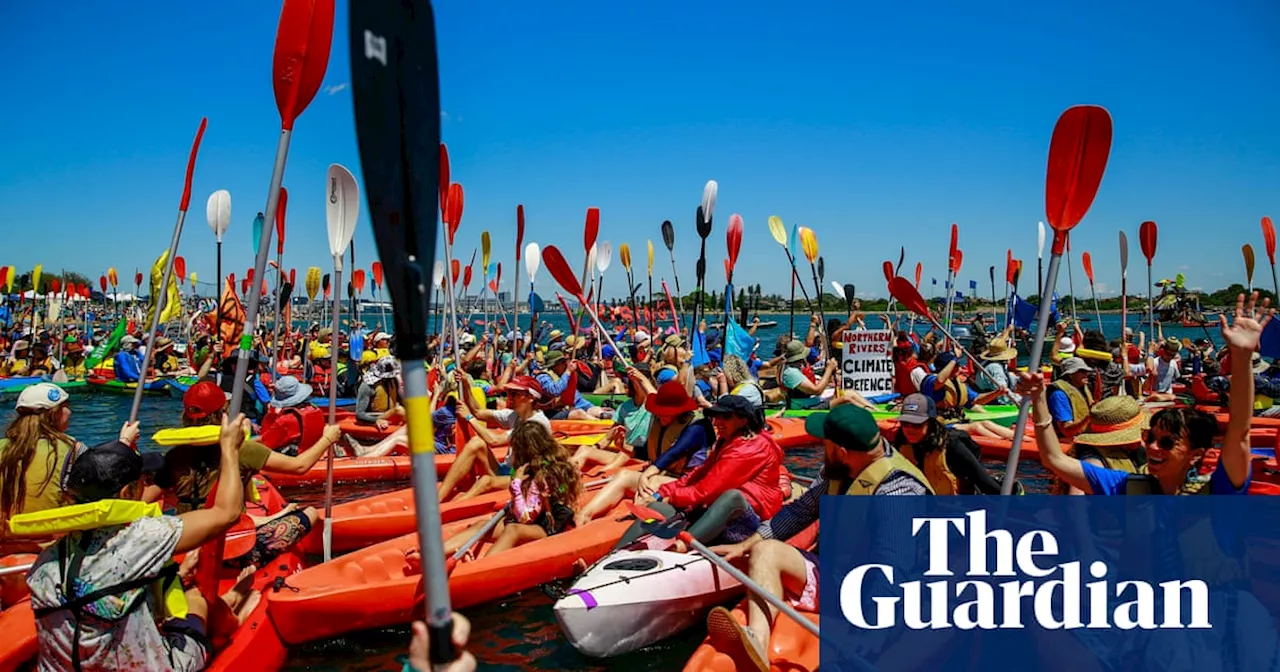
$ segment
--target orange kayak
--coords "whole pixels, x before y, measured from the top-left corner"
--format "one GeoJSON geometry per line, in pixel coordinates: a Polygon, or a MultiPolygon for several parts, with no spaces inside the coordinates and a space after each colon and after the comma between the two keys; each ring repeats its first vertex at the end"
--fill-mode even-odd
{"type": "MultiPolygon", "coordinates": [[[[340,410],[334,414],[341,431],[365,443],[381,441],[404,427],[402,423],[391,424],[385,429],[379,429],[374,425],[359,421],[353,412],[340,410]]],[[[554,435],[563,436],[600,433],[607,431],[613,424],[611,420],[551,420],[554,435]]]]}
{"type": "MultiPolygon", "coordinates": [[[[415,532],[371,546],[299,572],[286,580],[284,588],[267,596],[268,611],[283,641],[292,644],[333,637],[349,632],[408,623],[422,613],[421,571],[411,568],[406,561],[406,552],[419,549],[415,532]]],[[[587,525],[517,547],[503,553],[458,564],[450,576],[450,592],[454,607],[462,610],[572,575],[575,561],[594,562],[612,549],[633,521],[622,505],[587,525]]],[[[489,513],[445,525],[445,537],[461,533],[474,523],[486,521],[493,515],[489,513]]],[[[479,557],[487,546],[472,550],[479,557]]],[[[594,493],[584,493],[583,506],[594,493]]]]}
{"type": "MultiPolygon", "coordinates": [[[[333,552],[349,552],[416,531],[416,518],[413,487],[404,489],[334,505],[331,542],[333,552]]],[[[446,524],[460,520],[494,513],[510,500],[509,490],[503,489],[465,500],[444,502],[440,506],[441,521],[446,524]]],[[[298,543],[298,549],[305,553],[322,554],[322,530],[324,514],[320,511],[320,518],[310,534],[298,543]]],[[[603,479],[615,471],[636,469],[643,465],[642,461],[632,460],[618,469],[607,472],[600,470],[584,474],[584,486],[593,492],[604,484],[589,485],[593,481],[603,479]]]]}
{"type": "MultiPolygon", "coordinates": [[[[818,669],[820,641],[786,615],[779,614],[775,621],[768,648],[770,670],[777,672],[798,672],[818,669]]],[[[684,668],[685,672],[735,672],[736,667],[729,655],[716,649],[708,637],[694,652],[684,668]]],[[[730,612],[741,623],[746,624],[745,602],[730,612]]],[[[804,613],[814,624],[819,622],[819,614],[804,613]]]]}
{"type": "MultiPolygon", "coordinates": [[[[411,474],[411,459],[408,455],[383,457],[334,457],[334,484],[341,484],[357,482],[378,482],[400,480],[407,480],[411,474]]],[[[326,479],[326,463],[322,460],[302,474],[291,474],[272,472],[264,472],[277,487],[323,485],[326,479]]],[[[435,461],[438,476],[443,476],[452,465],[456,458],[456,454],[436,454],[435,461]]],[[[498,461],[504,460],[509,448],[503,446],[492,450],[498,461]]]]}
{"type": "Polygon", "coordinates": [[[820,442],[816,439],[808,435],[804,428],[805,418],[797,417],[782,417],[778,418],[770,417],[767,421],[774,439],[784,449],[814,445],[820,442]]]}

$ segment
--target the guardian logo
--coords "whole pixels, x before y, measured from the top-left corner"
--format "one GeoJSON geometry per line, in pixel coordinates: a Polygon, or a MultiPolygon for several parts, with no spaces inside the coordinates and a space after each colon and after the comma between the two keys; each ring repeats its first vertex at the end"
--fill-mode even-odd
{"type": "Polygon", "coordinates": [[[1057,563],[1059,540],[1047,530],[1032,530],[1015,539],[1010,530],[987,530],[987,512],[978,509],[959,517],[912,517],[912,537],[924,536],[928,547],[928,566],[923,577],[942,577],[931,581],[911,580],[896,584],[894,567],[886,564],[858,565],[843,578],[840,587],[840,608],[845,619],[857,628],[877,630],[903,626],[915,630],[959,629],[964,630],[1024,629],[1024,616],[1031,617],[1033,625],[1047,629],[1209,629],[1210,596],[1207,584],[1202,580],[1167,581],[1156,584],[1140,581],[1109,581],[1109,566],[1100,560],[1089,563],[1087,584],[1080,561],[1057,563]],[[967,580],[957,580],[952,567],[948,528],[955,528],[967,542],[967,580]],[[864,613],[864,597],[874,603],[873,614],[864,613]]]}

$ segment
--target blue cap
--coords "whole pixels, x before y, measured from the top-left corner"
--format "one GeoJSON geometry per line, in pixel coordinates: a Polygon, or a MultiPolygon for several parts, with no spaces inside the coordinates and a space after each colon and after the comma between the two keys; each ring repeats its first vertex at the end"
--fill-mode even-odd
{"type": "Polygon", "coordinates": [[[601,352],[604,359],[611,359],[615,357],[616,353],[615,349],[610,345],[604,345],[601,352]]]}

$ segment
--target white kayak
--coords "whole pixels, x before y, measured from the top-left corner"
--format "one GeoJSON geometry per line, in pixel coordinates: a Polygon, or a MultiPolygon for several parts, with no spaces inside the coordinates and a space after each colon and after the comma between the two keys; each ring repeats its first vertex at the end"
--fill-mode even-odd
{"type": "Polygon", "coordinates": [[[576,581],[567,595],[555,603],[554,611],[561,630],[572,645],[584,655],[601,658],[625,654],[661,641],[705,620],[709,608],[729,602],[744,591],[739,582],[698,554],[685,554],[656,550],[619,550],[607,556],[576,581]]]}

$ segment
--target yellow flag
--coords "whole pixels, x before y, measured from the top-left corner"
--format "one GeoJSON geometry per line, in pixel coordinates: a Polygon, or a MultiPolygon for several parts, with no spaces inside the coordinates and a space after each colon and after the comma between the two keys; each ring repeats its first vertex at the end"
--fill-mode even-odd
{"type": "Polygon", "coordinates": [[[6,293],[12,293],[12,290],[15,277],[16,269],[14,266],[8,266],[8,272],[6,278],[6,293]]]}
{"type": "MultiPolygon", "coordinates": [[[[146,321],[148,328],[154,318],[154,312],[160,300],[160,288],[163,283],[166,266],[168,262],[168,250],[166,249],[157,260],[151,269],[150,300],[146,321]]],[[[160,323],[163,324],[182,316],[181,296],[176,278],[171,277],[167,288],[164,309],[160,316],[160,323]]]]}
{"type": "Polygon", "coordinates": [[[39,282],[41,278],[42,270],[42,264],[36,264],[33,270],[32,275],[33,290],[38,292],[39,282]]]}

